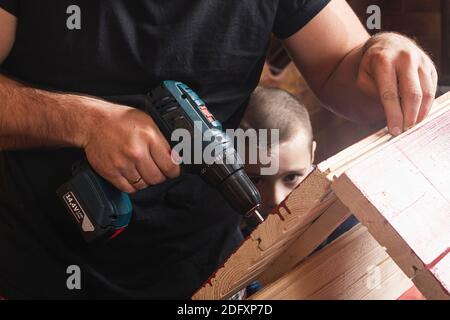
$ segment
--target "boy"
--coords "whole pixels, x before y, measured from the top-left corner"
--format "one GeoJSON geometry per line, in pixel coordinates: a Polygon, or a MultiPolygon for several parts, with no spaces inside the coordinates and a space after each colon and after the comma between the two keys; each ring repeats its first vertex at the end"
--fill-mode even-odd
{"type": "MultiPolygon", "coordinates": [[[[279,129],[279,140],[277,145],[272,145],[268,151],[271,161],[278,161],[279,169],[275,175],[261,175],[262,164],[250,164],[246,162],[245,169],[250,178],[255,184],[261,195],[261,214],[266,217],[298,186],[313,168],[314,156],[317,144],[314,140],[312,126],[307,108],[295,97],[282,89],[258,87],[252,94],[247,108],[239,127],[244,130],[253,129],[257,131],[261,129],[279,129]]],[[[318,250],[337,238],[358,223],[357,219],[352,216],[333,232],[324,243],[319,246],[318,250]]],[[[261,289],[261,285],[256,281],[244,290],[236,294],[232,299],[239,300],[250,296],[261,289]]],[[[251,231],[242,225],[242,230],[245,236],[251,231]]]]}
{"type": "Polygon", "coordinates": [[[243,130],[253,129],[257,131],[261,129],[279,129],[279,143],[268,150],[271,160],[279,162],[279,171],[273,175],[260,175],[261,164],[245,164],[246,171],[261,193],[262,201],[261,212],[265,217],[300,184],[303,179],[311,170],[314,159],[316,143],[313,139],[312,127],[307,109],[299,100],[287,92],[279,89],[258,87],[252,95],[248,106],[240,125],[243,130]]]}
{"type": "MultiPolygon", "coordinates": [[[[313,132],[307,108],[295,97],[282,89],[258,87],[252,94],[246,111],[240,125],[243,130],[254,129],[279,129],[279,144],[274,146],[269,150],[271,159],[279,161],[279,170],[275,175],[260,175],[261,164],[246,164],[245,169],[248,174],[260,192],[262,200],[261,212],[265,218],[271,212],[299,185],[312,169],[316,147],[316,143],[313,138],[313,132]]],[[[352,216],[338,227],[318,249],[329,243],[347,231],[358,223],[356,217],[352,216]]]]}

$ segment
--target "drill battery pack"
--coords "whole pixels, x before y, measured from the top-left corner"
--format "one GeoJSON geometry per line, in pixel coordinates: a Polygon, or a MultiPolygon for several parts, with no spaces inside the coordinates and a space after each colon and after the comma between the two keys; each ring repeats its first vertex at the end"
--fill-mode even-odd
{"type": "Polygon", "coordinates": [[[85,159],[73,167],[73,178],[58,189],[56,193],[77,225],[86,241],[89,242],[113,239],[122,232],[129,223],[132,215],[132,205],[129,196],[117,189],[95,172],[85,159]]]}

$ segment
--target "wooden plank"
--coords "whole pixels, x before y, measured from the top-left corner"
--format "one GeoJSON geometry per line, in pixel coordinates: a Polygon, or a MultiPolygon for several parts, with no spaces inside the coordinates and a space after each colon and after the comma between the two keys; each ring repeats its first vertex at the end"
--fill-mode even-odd
{"type": "MultiPolygon", "coordinates": [[[[401,138],[393,138],[388,132],[387,128],[384,128],[370,136],[353,145],[318,165],[321,172],[327,173],[330,180],[341,175],[344,171],[359,161],[362,161],[382,147],[401,138]]],[[[422,125],[433,120],[441,115],[448,107],[450,103],[450,92],[436,99],[435,103],[428,118],[424,121],[422,125]]]]}
{"type": "Polygon", "coordinates": [[[290,300],[325,300],[390,299],[396,299],[404,292],[411,287],[412,283],[388,256],[384,249],[374,240],[365,227],[359,225],[354,228],[336,240],[324,249],[316,253],[290,272],[252,297],[255,300],[277,299],[290,300]]]}
{"type": "MultiPolygon", "coordinates": [[[[402,271],[393,260],[389,256],[382,264],[377,271],[377,269],[372,269],[375,273],[380,271],[381,277],[381,284],[378,286],[376,286],[361,298],[361,300],[396,300],[400,297],[405,293],[405,289],[410,287],[413,283],[402,271]]],[[[374,280],[369,279],[374,277],[374,274],[369,274],[365,281],[366,283],[370,283],[374,280]]]]}
{"type": "Polygon", "coordinates": [[[359,142],[353,145],[341,152],[323,162],[319,165],[319,169],[323,172],[329,171],[330,172],[334,171],[349,161],[353,160],[367,152],[367,151],[376,147],[382,144],[390,139],[386,127],[359,142]]]}
{"type": "Polygon", "coordinates": [[[438,100],[438,111],[423,124],[375,150],[363,159],[345,166],[345,174],[334,174],[339,177],[333,185],[333,189],[339,197],[369,229],[375,238],[385,247],[392,258],[413,281],[427,299],[450,299],[450,224],[450,108],[448,104],[450,96],[446,96],[438,100]]]}
{"type": "Polygon", "coordinates": [[[260,225],[242,245],[193,297],[193,299],[226,299],[254,280],[297,238],[335,201],[334,197],[329,196],[330,181],[325,178],[318,170],[314,169],[292,194],[260,225]]]}
{"type": "Polygon", "coordinates": [[[346,206],[345,206],[337,198],[334,203],[315,221],[311,225],[308,229],[291,244],[275,261],[270,264],[262,275],[257,279],[264,285],[269,284],[276,280],[292,269],[307,257],[327,239],[329,235],[347,219],[351,214],[346,206]]]}

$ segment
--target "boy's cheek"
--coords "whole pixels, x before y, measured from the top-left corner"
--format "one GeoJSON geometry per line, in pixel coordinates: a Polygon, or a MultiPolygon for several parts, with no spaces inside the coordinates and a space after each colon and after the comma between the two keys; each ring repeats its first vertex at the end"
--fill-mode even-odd
{"type": "Polygon", "coordinates": [[[314,163],[316,151],[317,149],[317,142],[315,141],[312,142],[311,158],[311,166],[314,163]]]}

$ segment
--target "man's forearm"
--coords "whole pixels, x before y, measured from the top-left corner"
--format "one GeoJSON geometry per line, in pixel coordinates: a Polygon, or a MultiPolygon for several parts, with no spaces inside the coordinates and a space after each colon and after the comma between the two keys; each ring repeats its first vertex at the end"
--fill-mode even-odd
{"type": "Polygon", "coordinates": [[[89,129],[94,126],[103,111],[95,99],[76,95],[50,92],[28,87],[4,76],[0,75],[0,148],[5,150],[48,147],[82,147],[89,129]]]}
{"type": "Polygon", "coordinates": [[[348,119],[359,122],[373,122],[378,120],[382,121],[385,117],[383,107],[378,95],[374,95],[368,92],[364,92],[358,82],[359,66],[366,46],[363,44],[353,50],[346,56],[342,60],[334,71],[322,87],[316,89],[318,95],[325,104],[331,106],[333,111],[348,119]]]}

